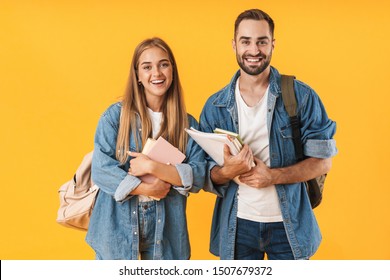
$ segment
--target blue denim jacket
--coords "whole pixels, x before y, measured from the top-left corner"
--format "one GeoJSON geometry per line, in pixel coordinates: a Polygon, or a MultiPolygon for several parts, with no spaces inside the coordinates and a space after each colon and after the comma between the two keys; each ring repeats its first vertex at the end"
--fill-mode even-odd
{"type": "MultiPolygon", "coordinates": [[[[321,241],[321,234],[303,183],[286,185],[275,185],[287,234],[295,259],[307,259],[315,253],[321,241]]],[[[299,117],[302,125],[301,132],[302,142],[304,146],[304,153],[306,157],[327,158],[334,156],[337,152],[334,139],[332,139],[336,129],[336,124],[328,118],[324,108],[317,94],[308,86],[297,80],[294,83],[297,98],[299,117]]],[[[276,69],[271,66],[270,84],[267,105],[267,123],[269,134],[271,168],[288,166],[296,163],[292,133],[288,115],[281,100],[280,75],[276,69]]],[[[210,251],[222,259],[233,259],[236,230],[237,206],[237,185],[233,180],[225,185],[213,185],[211,179],[207,177],[205,189],[218,195],[214,210],[210,242],[210,251]]],[[[239,70],[227,86],[213,95],[207,100],[200,117],[200,126],[202,131],[211,132],[217,127],[227,130],[238,132],[238,117],[234,94],[236,82],[240,74],[239,70]]],[[[210,159],[208,166],[209,171],[217,164],[210,159]]]]}
{"type": "MultiPolygon", "coordinates": [[[[137,196],[128,195],[142,182],[138,178],[127,173],[130,166],[129,160],[123,166],[115,159],[116,141],[118,132],[121,103],[115,103],[104,112],[99,121],[95,135],[94,152],[92,164],[92,180],[100,189],[91,218],[86,240],[95,251],[97,259],[138,259],[139,247],[139,240],[138,201],[137,196]]],[[[157,202],[155,241],[154,259],[190,259],[190,248],[186,216],[186,203],[188,192],[197,192],[203,187],[206,170],[206,163],[203,150],[189,137],[186,152],[186,158],[184,162],[176,166],[182,181],[182,186],[173,186],[166,197],[157,202]]],[[[188,117],[190,126],[198,127],[198,122],[189,114],[188,117]]],[[[130,149],[136,151],[135,140],[131,134],[130,149]]],[[[137,132],[141,130],[140,121],[138,120],[137,132]]]]}

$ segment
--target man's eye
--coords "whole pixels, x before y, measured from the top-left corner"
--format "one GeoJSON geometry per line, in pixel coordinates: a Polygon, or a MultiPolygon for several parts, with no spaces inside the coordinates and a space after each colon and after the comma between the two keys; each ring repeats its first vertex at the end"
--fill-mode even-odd
{"type": "Polygon", "coordinates": [[[150,70],[151,68],[151,66],[145,66],[144,65],[143,70],[150,70]]]}
{"type": "Polygon", "coordinates": [[[166,62],[167,63],[163,63],[159,66],[162,68],[166,68],[170,66],[170,64],[166,62]]]}

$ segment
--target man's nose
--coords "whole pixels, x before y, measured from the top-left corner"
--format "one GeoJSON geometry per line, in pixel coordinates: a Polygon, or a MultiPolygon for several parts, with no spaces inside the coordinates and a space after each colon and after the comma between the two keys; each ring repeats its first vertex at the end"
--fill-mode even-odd
{"type": "Polygon", "coordinates": [[[260,52],[259,48],[257,44],[251,44],[250,49],[250,53],[255,56],[259,54],[260,52]]]}

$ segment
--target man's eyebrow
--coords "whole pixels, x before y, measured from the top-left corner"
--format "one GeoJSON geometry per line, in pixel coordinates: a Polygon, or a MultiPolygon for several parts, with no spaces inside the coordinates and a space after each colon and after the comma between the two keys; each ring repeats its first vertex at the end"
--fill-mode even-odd
{"type": "MultiPolygon", "coordinates": [[[[259,40],[263,40],[266,39],[270,40],[271,39],[267,36],[262,36],[255,39],[259,40]]],[[[249,40],[253,37],[242,36],[238,39],[241,40],[249,40]]]]}

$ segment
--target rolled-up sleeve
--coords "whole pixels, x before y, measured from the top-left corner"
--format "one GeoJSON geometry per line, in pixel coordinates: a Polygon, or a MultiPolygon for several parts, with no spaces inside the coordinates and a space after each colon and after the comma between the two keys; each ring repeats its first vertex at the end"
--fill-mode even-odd
{"type": "Polygon", "coordinates": [[[317,94],[312,89],[308,89],[307,93],[304,97],[303,104],[302,102],[300,111],[301,129],[303,148],[305,156],[319,158],[329,158],[335,156],[337,152],[336,142],[333,138],[336,131],[336,122],[329,119],[323,104],[317,94]]]}
{"type": "Polygon", "coordinates": [[[179,164],[175,165],[175,166],[180,177],[181,178],[182,186],[173,186],[173,188],[181,194],[188,197],[188,193],[192,187],[193,181],[193,174],[191,166],[189,164],[181,163],[183,164],[179,164]]]}
{"type": "MultiPolygon", "coordinates": [[[[206,165],[205,154],[202,148],[188,135],[188,139],[186,153],[186,160],[184,164],[180,164],[176,166],[182,181],[183,186],[188,192],[196,193],[203,189],[205,180],[206,172],[206,165]]],[[[193,117],[189,115],[189,125],[197,129],[199,128],[199,124],[193,117]]]]}
{"type": "Polygon", "coordinates": [[[305,145],[304,146],[304,153],[306,156],[318,158],[329,158],[335,156],[337,153],[336,143],[334,139],[324,140],[320,140],[308,139],[305,145]]]}
{"type": "Polygon", "coordinates": [[[141,180],[135,176],[127,175],[122,181],[119,185],[115,192],[114,197],[116,201],[121,202],[122,202],[132,197],[130,194],[141,182],[141,180]]]}
{"type": "Polygon", "coordinates": [[[224,184],[218,185],[212,182],[211,177],[211,170],[216,166],[218,166],[217,163],[210,158],[210,159],[207,164],[207,171],[205,181],[204,191],[209,192],[215,194],[220,197],[223,197],[225,194],[230,183],[228,182],[224,184]]]}

